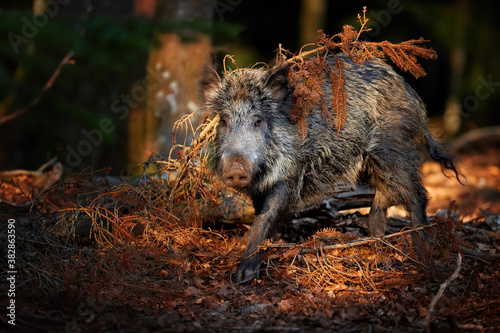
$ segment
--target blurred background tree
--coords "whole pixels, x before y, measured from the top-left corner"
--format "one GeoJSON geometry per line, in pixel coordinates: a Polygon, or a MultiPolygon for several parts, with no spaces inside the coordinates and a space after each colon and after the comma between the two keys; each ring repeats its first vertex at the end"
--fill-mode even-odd
{"type": "Polygon", "coordinates": [[[0,120],[27,105],[39,95],[48,79],[68,52],[73,51],[72,62],[63,67],[53,86],[45,92],[39,102],[25,113],[0,125],[0,170],[19,168],[34,169],[53,156],[58,156],[68,172],[112,167],[115,174],[137,170],[135,166],[147,158],[146,151],[169,152],[172,123],[183,114],[199,107],[196,84],[199,70],[207,55],[210,46],[234,56],[241,68],[256,62],[271,60],[279,43],[294,51],[307,42],[311,42],[318,27],[330,34],[338,33],[345,23],[358,27],[357,15],[366,4],[373,31],[363,36],[376,41],[389,40],[394,42],[423,37],[431,40],[430,45],[438,52],[439,60],[422,62],[429,76],[418,80],[405,76],[428,106],[435,134],[446,140],[469,129],[500,124],[500,117],[496,107],[500,100],[500,34],[491,1],[450,0],[440,1],[381,0],[366,2],[334,2],[323,0],[266,1],[260,0],[111,0],[103,1],[81,0],[3,0],[0,7],[0,120]]]}
{"type": "Polygon", "coordinates": [[[130,168],[136,168],[135,173],[142,170],[137,168],[145,159],[144,151],[155,152],[169,152],[172,147],[172,130],[174,122],[184,115],[195,111],[201,107],[201,102],[198,95],[198,79],[202,68],[210,53],[211,45],[210,32],[213,12],[211,0],[157,0],[154,16],[160,24],[171,22],[177,25],[174,29],[159,29],[155,33],[155,45],[150,49],[147,63],[148,77],[146,91],[146,98],[139,108],[133,109],[129,119],[128,160],[130,168]]]}

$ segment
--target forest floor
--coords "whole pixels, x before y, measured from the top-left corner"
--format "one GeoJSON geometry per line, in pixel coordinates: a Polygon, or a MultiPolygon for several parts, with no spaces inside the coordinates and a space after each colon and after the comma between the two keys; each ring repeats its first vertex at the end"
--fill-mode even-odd
{"type": "Polygon", "coordinates": [[[262,276],[251,284],[239,285],[234,282],[234,275],[244,247],[247,225],[211,223],[188,225],[168,217],[166,212],[156,207],[154,194],[137,190],[137,200],[131,200],[130,194],[139,187],[120,188],[80,177],[50,190],[48,194],[34,201],[36,186],[28,175],[0,181],[0,199],[2,286],[0,301],[0,332],[357,332],[424,332],[427,325],[430,332],[500,332],[500,326],[500,148],[496,145],[461,153],[461,168],[468,180],[465,186],[443,175],[436,164],[427,161],[423,168],[424,181],[431,197],[428,212],[432,226],[424,230],[422,253],[415,254],[410,244],[418,238],[406,232],[408,219],[397,209],[391,209],[388,233],[400,236],[366,242],[366,209],[332,216],[327,209],[312,216],[302,216],[279,235],[282,241],[266,244],[262,276]],[[82,225],[94,230],[88,238],[75,236],[82,225]],[[15,244],[9,249],[7,233],[15,229],[15,244]],[[95,204],[105,199],[106,204],[102,210],[95,204]],[[120,221],[112,226],[105,221],[120,221]]]}

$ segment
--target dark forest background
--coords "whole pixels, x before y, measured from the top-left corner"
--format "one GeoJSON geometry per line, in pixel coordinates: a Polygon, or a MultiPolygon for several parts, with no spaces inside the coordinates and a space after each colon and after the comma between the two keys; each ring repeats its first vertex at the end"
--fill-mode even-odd
{"type": "Polygon", "coordinates": [[[412,1],[354,1],[344,2],[320,0],[269,1],[241,0],[109,0],[105,1],[75,0],[3,0],[0,6],[0,170],[37,168],[52,157],[58,157],[69,172],[111,167],[114,174],[136,173],[138,164],[147,159],[146,151],[167,152],[171,146],[171,129],[175,120],[182,115],[200,107],[196,84],[200,70],[211,48],[233,55],[240,67],[272,60],[279,44],[296,53],[303,44],[313,40],[316,29],[321,28],[328,34],[340,32],[344,23],[359,28],[357,15],[366,4],[373,31],[363,37],[377,41],[387,40],[396,42],[423,37],[430,40],[429,45],[438,52],[438,61],[421,61],[428,75],[418,80],[405,76],[427,105],[434,134],[445,141],[470,130],[500,124],[500,116],[497,106],[500,100],[500,31],[494,2],[482,0],[412,1]],[[49,79],[69,51],[72,60],[63,66],[53,84],[32,107],[24,109],[40,95],[49,79]]]}

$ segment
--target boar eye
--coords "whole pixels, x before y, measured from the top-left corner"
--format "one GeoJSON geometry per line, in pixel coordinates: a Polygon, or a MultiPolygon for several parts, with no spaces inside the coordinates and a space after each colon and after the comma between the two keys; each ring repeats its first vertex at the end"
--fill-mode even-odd
{"type": "Polygon", "coordinates": [[[227,126],[227,122],[226,119],[222,118],[219,122],[220,126],[225,127],[227,126]]]}
{"type": "Polygon", "coordinates": [[[256,121],[255,119],[254,125],[255,127],[259,127],[261,125],[262,121],[263,120],[258,119],[256,121]]]}

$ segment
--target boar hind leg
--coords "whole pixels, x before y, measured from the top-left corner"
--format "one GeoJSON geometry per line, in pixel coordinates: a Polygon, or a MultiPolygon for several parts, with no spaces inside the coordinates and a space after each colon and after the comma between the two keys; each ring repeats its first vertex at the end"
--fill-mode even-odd
{"type": "Polygon", "coordinates": [[[370,236],[374,237],[378,237],[383,236],[386,230],[386,212],[389,205],[388,198],[385,194],[381,189],[376,189],[374,199],[370,211],[368,218],[368,228],[370,236]]]}
{"type": "Polygon", "coordinates": [[[417,227],[429,224],[428,223],[427,220],[426,210],[428,201],[427,192],[421,183],[420,175],[417,180],[413,185],[414,191],[411,199],[407,201],[406,209],[409,213],[412,227],[417,227]]]}
{"type": "MultiPolygon", "coordinates": [[[[418,180],[413,185],[414,190],[412,200],[407,201],[406,209],[410,216],[411,224],[414,228],[428,224],[426,211],[428,200],[427,196],[427,192],[421,183],[420,177],[418,174],[418,180]]],[[[422,248],[425,243],[432,240],[422,231],[418,233],[412,233],[412,239],[413,249],[418,257],[422,257],[422,248]]]]}
{"type": "Polygon", "coordinates": [[[375,196],[369,216],[369,231],[371,236],[380,236],[384,234],[386,222],[386,209],[391,205],[402,205],[408,213],[413,227],[427,224],[426,209],[428,200],[426,191],[422,184],[422,182],[419,172],[419,157],[417,152],[405,151],[401,149],[398,154],[392,154],[386,150],[380,150],[377,155],[372,155],[368,161],[367,165],[369,169],[371,184],[376,188],[375,196]]]}

